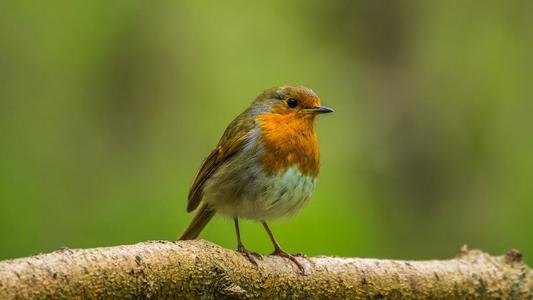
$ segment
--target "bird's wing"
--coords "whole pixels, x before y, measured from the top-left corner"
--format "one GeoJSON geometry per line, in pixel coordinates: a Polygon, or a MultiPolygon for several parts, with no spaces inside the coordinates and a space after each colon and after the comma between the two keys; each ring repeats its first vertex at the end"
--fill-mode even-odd
{"type": "Polygon", "coordinates": [[[197,208],[202,198],[202,189],[205,182],[218,168],[221,165],[242,149],[243,144],[247,141],[255,127],[254,119],[249,117],[244,117],[241,115],[231,122],[224,133],[217,147],[204,159],[203,163],[195,177],[189,192],[187,210],[189,213],[197,208]]]}

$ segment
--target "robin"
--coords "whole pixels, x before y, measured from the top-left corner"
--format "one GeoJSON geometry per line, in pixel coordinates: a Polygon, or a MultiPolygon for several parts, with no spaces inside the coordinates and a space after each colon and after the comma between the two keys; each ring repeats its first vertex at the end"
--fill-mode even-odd
{"type": "Polygon", "coordinates": [[[283,85],[267,89],[257,97],[247,109],[232,121],[226,129],[217,146],[205,159],[194,179],[188,195],[187,212],[198,211],[179,239],[184,240],[195,239],[217,212],[233,218],[237,237],[237,251],[241,252],[252,264],[257,265],[254,256],[261,256],[247,250],[241,241],[238,219],[242,218],[261,222],[273,243],[274,250],[272,254],[288,258],[304,273],[304,268],[295,257],[285,252],[276,240],[266,222],[275,219],[292,215],[299,211],[308,201],[315,188],[319,169],[319,146],[315,129],[315,117],[320,114],[333,112],[333,109],[320,105],[320,100],[312,90],[300,85],[283,85]]]}

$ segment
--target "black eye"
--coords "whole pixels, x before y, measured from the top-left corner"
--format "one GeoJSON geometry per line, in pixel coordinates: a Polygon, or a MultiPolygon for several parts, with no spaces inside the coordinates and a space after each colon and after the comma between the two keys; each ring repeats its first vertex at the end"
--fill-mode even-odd
{"type": "Polygon", "coordinates": [[[298,105],[298,101],[297,100],[293,98],[289,98],[287,101],[287,104],[290,108],[294,108],[298,105]]]}

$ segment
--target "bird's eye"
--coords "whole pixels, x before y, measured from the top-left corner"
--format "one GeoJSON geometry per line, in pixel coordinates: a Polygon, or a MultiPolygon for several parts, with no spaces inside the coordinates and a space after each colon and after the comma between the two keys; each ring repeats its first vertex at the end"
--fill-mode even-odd
{"type": "Polygon", "coordinates": [[[287,104],[290,108],[294,108],[298,105],[298,101],[297,100],[293,98],[289,98],[287,101],[287,104]]]}

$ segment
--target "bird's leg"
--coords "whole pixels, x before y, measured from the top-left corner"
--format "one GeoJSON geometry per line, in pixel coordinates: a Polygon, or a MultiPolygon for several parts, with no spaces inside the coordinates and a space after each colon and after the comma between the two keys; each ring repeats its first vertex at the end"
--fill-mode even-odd
{"type": "Polygon", "coordinates": [[[274,247],[274,252],[270,255],[275,255],[287,258],[297,265],[302,274],[306,274],[305,268],[303,266],[294,256],[284,251],[276,240],[266,222],[262,222],[262,223],[270,238],[272,242],[274,247]]]}
{"type": "Polygon", "coordinates": [[[254,257],[255,256],[256,256],[261,259],[261,255],[255,252],[251,252],[246,249],[242,243],[240,236],[240,233],[238,219],[237,217],[234,217],[234,221],[237,238],[237,243],[238,243],[237,247],[237,251],[244,255],[253,265],[257,266],[257,263],[254,257]]]}

